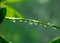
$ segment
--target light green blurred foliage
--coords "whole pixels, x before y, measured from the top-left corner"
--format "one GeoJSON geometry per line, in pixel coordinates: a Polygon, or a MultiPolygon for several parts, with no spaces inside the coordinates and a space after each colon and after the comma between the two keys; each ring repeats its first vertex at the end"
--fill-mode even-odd
{"type": "Polygon", "coordinates": [[[18,17],[23,18],[22,14],[21,14],[14,9],[9,6],[8,6],[4,3],[11,3],[20,2],[22,0],[5,0],[1,2],[1,7],[6,7],[7,11],[6,14],[7,12],[6,16],[9,17],[16,17],[14,16],[18,17]]]}

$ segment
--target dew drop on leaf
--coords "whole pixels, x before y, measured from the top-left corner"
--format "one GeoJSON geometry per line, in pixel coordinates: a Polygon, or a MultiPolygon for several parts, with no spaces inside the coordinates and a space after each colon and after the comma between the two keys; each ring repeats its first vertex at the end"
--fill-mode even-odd
{"type": "Polygon", "coordinates": [[[54,26],[53,29],[56,29],[54,26]]]}
{"type": "Polygon", "coordinates": [[[24,21],[20,20],[18,21],[22,22],[24,21]]]}
{"type": "Polygon", "coordinates": [[[13,20],[14,23],[17,21],[13,20]]]}
{"type": "Polygon", "coordinates": [[[34,23],[34,25],[39,25],[36,23],[34,23]]]}
{"type": "Polygon", "coordinates": [[[28,21],[23,21],[26,23],[28,21]]]}
{"type": "Polygon", "coordinates": [[[34,24],[32,23],[34,22],[29,22],[30,25],[34,24]]]}
{"type": "Polygon", "coordinates": [[[47,25],[44,25],[44,27],[47,27],[47,25]]]}
{"type": "Polygon", "coordinates": [[[47,24],[50,25],[52,24],[48,22],[47,24]]]}

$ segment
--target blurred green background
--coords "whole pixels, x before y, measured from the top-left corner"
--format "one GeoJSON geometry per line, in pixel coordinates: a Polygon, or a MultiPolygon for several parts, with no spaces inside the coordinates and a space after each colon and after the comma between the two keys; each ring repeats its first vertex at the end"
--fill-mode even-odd
{"type": "MultiPolygon", "coordinates": [[[[7,38],[11,41],[13,42],[11,43],[47,43],[52,39],[56,37],[59,37],[60,35],[60,30],[51,28],[52,27],[46,27],[39,25],[31,25],[28,23],[21,22],[17,21],[14,23],[10,20],[6,20],[6,18],[2,23],[1,25],[0,23],[0,33],[4,35],[5,37],[6,35],[6,39],[7,38]]],[[[48,23],[49,22],[54,24],[58,26],[60,26],[60,0],[27,0],[26,2],[22,2],[10,3],[6,4],[10,6],[22,14],[25,18],[38,20],[43,22],[48,23]]],[[[11,13],[11,12],[10,11],[10,13],[11,13]]]]}

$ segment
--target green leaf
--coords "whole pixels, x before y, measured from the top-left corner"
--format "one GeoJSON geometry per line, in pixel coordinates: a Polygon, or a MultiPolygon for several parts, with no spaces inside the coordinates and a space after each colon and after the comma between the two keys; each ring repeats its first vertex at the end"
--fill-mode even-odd
{"type": "Polygon", "coordinates": [[[58,37],[54,39],[49,42],[50,43],[60,43],[60,37],[58,37]]]}
{"type": "Polygon", "coordinates": [[[7,11],[6,16],[9,17],[16,17],[14,16],[21,18],[23,18],[23,15],[22,14],[18,12],[14,9],[9,6],[5,5],[2,3],[1,5],[2,7],[6,7],[7,11]]]}
{"type": "Polygon", "coordinates": [[[22,14],[18,12],[12,8],[8,6],[6,6],[7,10],[7,15],[5,16],[10,17],[16,17],[14,16],[21,18],[23,18],[22,14]]]}
{"type": "Polygon", "coordinates": [[[6,15],[6,8],[1,8],[0,11],[0,24],[2,22],[6,15]]]}

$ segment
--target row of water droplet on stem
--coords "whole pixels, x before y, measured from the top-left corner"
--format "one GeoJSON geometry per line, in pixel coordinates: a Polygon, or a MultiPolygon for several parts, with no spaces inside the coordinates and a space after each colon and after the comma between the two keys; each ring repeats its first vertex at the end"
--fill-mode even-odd
{"type": "Polygon", "coordinates": [[[31,25],[43,25],[45,27],[53,27],[55,30],[56,28],[52,26],[54,26],[54,24],[48,23],[45,24],[45,23],[35,20],[28,19],[20,18],[15,18],[7,17],[5,18],[13,20],[14,24],[16,21],[28,23],[31,25]]]}

